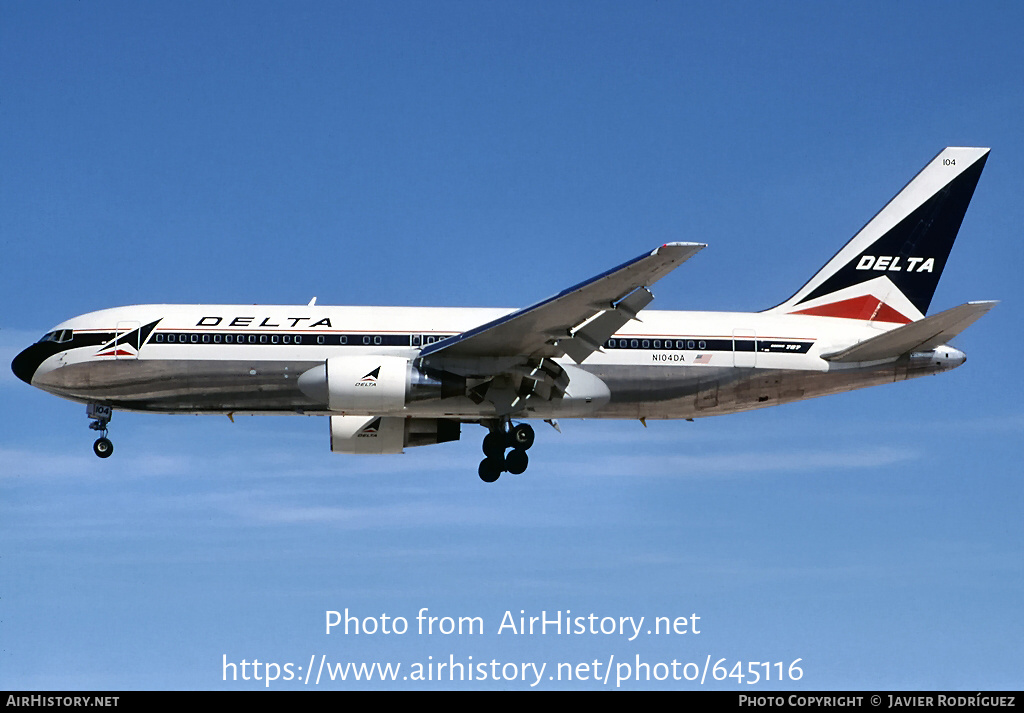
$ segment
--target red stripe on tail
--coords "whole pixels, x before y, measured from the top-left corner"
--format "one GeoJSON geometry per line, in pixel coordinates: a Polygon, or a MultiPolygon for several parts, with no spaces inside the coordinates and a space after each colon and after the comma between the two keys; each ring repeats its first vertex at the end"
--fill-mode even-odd
{"type": "Polygon", "coordinates": [[[853,319],[867,321],[867,320],[905,324],[910,323],[912,320],[873,296],[866,295],[797,311],[792,314],[802,314],[853,319]]]}

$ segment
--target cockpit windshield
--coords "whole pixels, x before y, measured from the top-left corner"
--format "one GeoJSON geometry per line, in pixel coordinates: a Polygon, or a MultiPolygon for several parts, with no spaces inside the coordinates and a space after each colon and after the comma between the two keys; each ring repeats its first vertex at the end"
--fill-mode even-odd
{"type": "Polygon", "coordinates": [[[73,334],[73,330],[69,329],[65,329],[61,330],[56,330],[46,333],[39,341],[40,343],[45,342],[50,342],[63,343],[71,341],[73,334]]]}

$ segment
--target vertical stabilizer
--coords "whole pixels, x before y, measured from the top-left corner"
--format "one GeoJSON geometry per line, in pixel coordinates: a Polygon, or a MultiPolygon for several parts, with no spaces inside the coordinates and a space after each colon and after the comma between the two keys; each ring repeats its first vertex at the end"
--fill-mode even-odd
{"type": "Polygon", "coordinates": [[[989,153],[989,148],[951,148],[944,150],[929,163],[816,274],[791,299],[768,311],[906,324],[924,318],[989,153]]]}

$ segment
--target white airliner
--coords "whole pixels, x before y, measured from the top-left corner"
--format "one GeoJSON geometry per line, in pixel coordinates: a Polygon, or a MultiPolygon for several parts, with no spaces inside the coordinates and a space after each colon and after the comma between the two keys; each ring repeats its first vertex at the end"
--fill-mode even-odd
{"type": "Polygon", "coordinates": [[[650,311],[651,285],[706,246],[696,243],[669,243],[524,309],[352,307],[303,306],[139,305],[92,312],[61,323],[14,359],[12,371],[28,384],[86,405],[92,428],[101,432],[93,447],[100,458],[113,453],[106,431],[113,410],[177,413],[297,413],[329,416],[332,451],[359,454],[401,453],[403,448],[458,440],[463,422],[486,426],[479,476],[491,483],[503,472],[523,473],[535,431],[521,420],[570,418],[686,419],[737,412],[941,372],[962,365],[966,355],[945,344],[993,307],[995,302],[970,302],[930,316],[925,315],[989,153],[985,148],[946,148],[932,161],[793,296],[774,308],[754,313],[650,311]]]}

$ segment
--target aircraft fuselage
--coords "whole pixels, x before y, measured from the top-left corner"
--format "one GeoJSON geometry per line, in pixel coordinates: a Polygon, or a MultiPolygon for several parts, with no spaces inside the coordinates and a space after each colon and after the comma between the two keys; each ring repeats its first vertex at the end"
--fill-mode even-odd
{"type": "MultiPolygon", "coordinates": [[[[460,308],[326,307],[201,305],[143,305],[92,312],[57,325],[49,334],[71,331],[67,341],[42,341],[26,349],[14,363],[15,372],[34,386],[70,400],[108,405],[115,409],[169,413],[332,413],[326,401],[310,397],[298,385],[299,376],[336,355],[392,355],[416,359],[422,347],[512,312],[506,309],[460,308]]],[[[578,367],[603,381],[611,394],[606,403],[580,414],[593,418],[693,418],[746,410],[945,371],[964,362],[964,354],[948,346],[877,363],[836,364],[822,359],[821,355],[870,338],[897,325],[816,316],[646,310],[642,322],[631,322],[578,367]]],[[[484,419],[496,416],[492,402],[475,403],[466,396],[413,401],[390,415],[484,419]]],[[[514,416],[556,418],[576,415],[556,401],[531,404],[528,398],[514,416]]],[[[554,361],[573,364],[563,357],[554,361]]]]}

